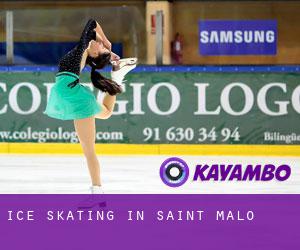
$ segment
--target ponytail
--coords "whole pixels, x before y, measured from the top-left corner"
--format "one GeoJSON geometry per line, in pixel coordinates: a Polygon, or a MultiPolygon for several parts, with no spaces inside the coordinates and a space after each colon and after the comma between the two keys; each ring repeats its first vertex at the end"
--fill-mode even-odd
{"type": "Polygon", "coordinates": [[[120,85],[110,79],[107,78],[103,76],[98,72],[96,71],[95,67],[92,67],[91,74],[91,80],[94,87],[102,91],[103,92],[107,92],[111,95],[115,95],[120,93],[122,92],[121,87],[120,85]]]}

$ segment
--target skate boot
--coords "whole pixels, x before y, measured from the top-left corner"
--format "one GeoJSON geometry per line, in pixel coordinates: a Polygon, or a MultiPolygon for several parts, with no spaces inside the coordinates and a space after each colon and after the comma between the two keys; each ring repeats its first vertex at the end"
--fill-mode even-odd
{"type": "Polygon", "coordinates": [[[101,186],[91,186],[90,189],[90,195],[88,195],[88,198],[81,202],[80,203],[78,206],[79,209],[90,209],[94,207],[99,207],[101,208],[106,207],[106,203],[103,190],[101,186]]]}
{"type": "Polygon", "coordinates": [[[113,69],[111,72],[111,76],[112,80],[119,84],[121,86],[122,92],[125,90],[124,82],[123,80],[127,73],[136,67],[137,63],[137,58],[123,58],[125,59],[120,59],[118,62],[114,61],[112,62],[113,68],[113,69]]]}

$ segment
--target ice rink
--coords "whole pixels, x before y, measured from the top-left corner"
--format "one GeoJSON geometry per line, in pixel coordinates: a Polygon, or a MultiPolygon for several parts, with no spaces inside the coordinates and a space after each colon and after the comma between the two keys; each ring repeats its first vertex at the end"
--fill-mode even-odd
{"type": "MultiPolygon", "coordinates": [[[[98,156],[101,166],[102,182],[106,193],[187,193],[209,193],[211,194],[216,193],[220,194],[225,193],[257,193],[261,194],[296,193],[300,194],[300,157],[240,157],[218,156],[178,156],[185,160],[190,168],[194,168],[198,164],[219,164],[224,163],[239,164],[288,164],[293,169],[290,177],[287,181],[281,182],[275,180],[264,182],[256,181],[239,182],[235,181],[227,182],[216,181],[202,182],[200,181],[192,182],[192,176],[183,186],[176,188],[172,188],[164,185],[159,176],[159,169],[162,162],[169,157],[174,156],[156,155],[148,155],[140,156],[98,156]]],[[[88,193],[88,189],[90,185],[88,172],[86,163],[83,155],[34,155],[0,154],[0,193],[4,194],[19,193],[88,193]]]]}

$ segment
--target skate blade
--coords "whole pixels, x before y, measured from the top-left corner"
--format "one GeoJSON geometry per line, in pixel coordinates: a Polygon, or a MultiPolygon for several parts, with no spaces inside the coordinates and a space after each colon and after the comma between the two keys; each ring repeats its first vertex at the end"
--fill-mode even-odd
{"type": "Polygon", "coordinates": [[[137,58],[133,58],[135,57],[131,58],[124,58],[119,60],[120,64],[119,67],[121,68],[127,65],[133,65],[137,64],[137,58]]]}

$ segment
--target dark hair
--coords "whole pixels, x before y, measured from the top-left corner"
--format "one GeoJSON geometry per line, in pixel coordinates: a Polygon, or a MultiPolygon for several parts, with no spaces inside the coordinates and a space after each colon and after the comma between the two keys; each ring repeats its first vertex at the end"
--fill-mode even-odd
{"type": "Polygon", "coordinates": [[[94,87],[102,91],[103,92],[107,92],[111,95],[115,95],[122,92],[121,87],[121,86],[112,80],[107,78],[103,76],[98,72],[97,73],[96,69],[101,69],[105,67],[106,65],[110,64],[110,60],[111,54],[109,53],[104,53],[95,58],[88,56],[85,63],[92,67],[91,72],[91,80],[94,87]]]}

